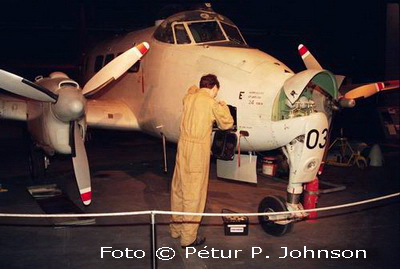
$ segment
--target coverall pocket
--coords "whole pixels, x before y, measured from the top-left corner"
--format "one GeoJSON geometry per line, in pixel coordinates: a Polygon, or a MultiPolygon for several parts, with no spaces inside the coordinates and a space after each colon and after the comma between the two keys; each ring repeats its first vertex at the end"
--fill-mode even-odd
{"type": "Polygon", "coordinates": [[[184,157],[187,164],[187,168],[189,173],[199,173],[203,171],[204,161],[204,144],[196,143],[186,143],[185,148],[184,153],[185,151],[184,157]]]}

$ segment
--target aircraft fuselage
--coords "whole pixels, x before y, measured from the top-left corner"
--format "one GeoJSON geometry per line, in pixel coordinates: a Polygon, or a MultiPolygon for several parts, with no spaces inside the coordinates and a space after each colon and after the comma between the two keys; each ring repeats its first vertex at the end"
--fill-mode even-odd
{"type": "MultiPolygon", "coordinates": [[[[283,145],[282,138],[274,134],[272,115],[274,102],[279,96],[283,83],[294,74],[286,65],[258,49],[207,45],[179,45],[162,43],[153,37],[155,26],[144,31],[128,34],[120,38],[98,45],[90,54],[88,65],[88,71],[85,75],[86,80],[94,74],[92,67],[97,55],[117,54],[129,48],[134,44],[145,41],[149,43],[151,48],[146,56],[141,60],[140,69],[135,73],[128,72],[123,78],[105,88],[97,98],[102,99],[124,100],[138,119],[140,130],[157,136],[162,131],[169,140],[176,142],[179,136],[179,130],[180,116],[182,112],[182,100],[188,88],[193,85],[198,85],[200,77],[205,74],[212,73],[217,75],[221,85],[217,99],[223,100],[227,103],[237,107],[237,129],[248,131],[250,135],[242,144],[243,150],[267,150],[276,148],[283,145]]],[[[294,136],[283,140],[292,140],[294,136]]]]}

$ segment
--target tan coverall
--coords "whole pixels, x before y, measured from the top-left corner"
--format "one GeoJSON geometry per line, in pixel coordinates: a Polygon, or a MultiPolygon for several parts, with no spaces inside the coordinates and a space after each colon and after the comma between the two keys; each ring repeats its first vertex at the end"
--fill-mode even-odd
{"type": "MultiPolygon", "coordinates": [[[[234,122],[227,105],[222,105],[209,95],[209,89],[202,89],[192,86],[186,95],[183,100],[183,113],[180,128],[180,134],[176,159],[176,164],[172,181],[171,198],[171,210],[183,212],[196,212],[200,213],[204,212],[208,187],[211,141],[212,125],[215,120],[219,128],[224,130],[232,128],[234,122]]],[[[173,222],[170,227],[171,236],[175,238],[181,237],[180,241],[182,246],[186,246],[192,243],[196,240],[197,232],[201,220],[201,216],[188,216],[172,215],[173,222]]]]}

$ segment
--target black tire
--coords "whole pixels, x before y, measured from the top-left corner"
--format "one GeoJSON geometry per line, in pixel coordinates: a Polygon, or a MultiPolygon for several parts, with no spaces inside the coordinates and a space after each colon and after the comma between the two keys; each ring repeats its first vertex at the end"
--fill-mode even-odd
{"type": "MultiPolygon", "coordinates": [[[[264,231],[268,234],[275,236],[282,236],[291,231],[294,225],[292,222],[284,225],[275,223],[275,222],[268,219],[268,216],[259,216],[259,222],[264,231]]],[[[288,211],[286,206],[285,201],[282,197],[276,196],[267,196],[260,202],[258,210],[259,213],[288,211]]]]}
{"type": "Polygon", "coordinates": [[[45,156],[42,150],[33,145],[30,146],[29,162],[30,174],[33,181],[37,183],[43,183],[45,180],[45,174],[46,170],[45,163],[45,156]]]}

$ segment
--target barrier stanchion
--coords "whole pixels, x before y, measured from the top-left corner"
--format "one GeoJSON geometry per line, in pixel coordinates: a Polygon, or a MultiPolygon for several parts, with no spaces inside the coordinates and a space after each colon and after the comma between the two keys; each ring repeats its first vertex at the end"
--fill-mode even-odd
{"type": "Polygon", "coordinates": [[[154,212],[155,211],[151,211],[151,216],[150,214],[151,220],[150,230],[151,236],[151,240],[150,244],[151,248],[151,268],[155,269],[156,268],[157,268],[156,249],[157,245],[156,226],[156,216],[154,212]]]}

